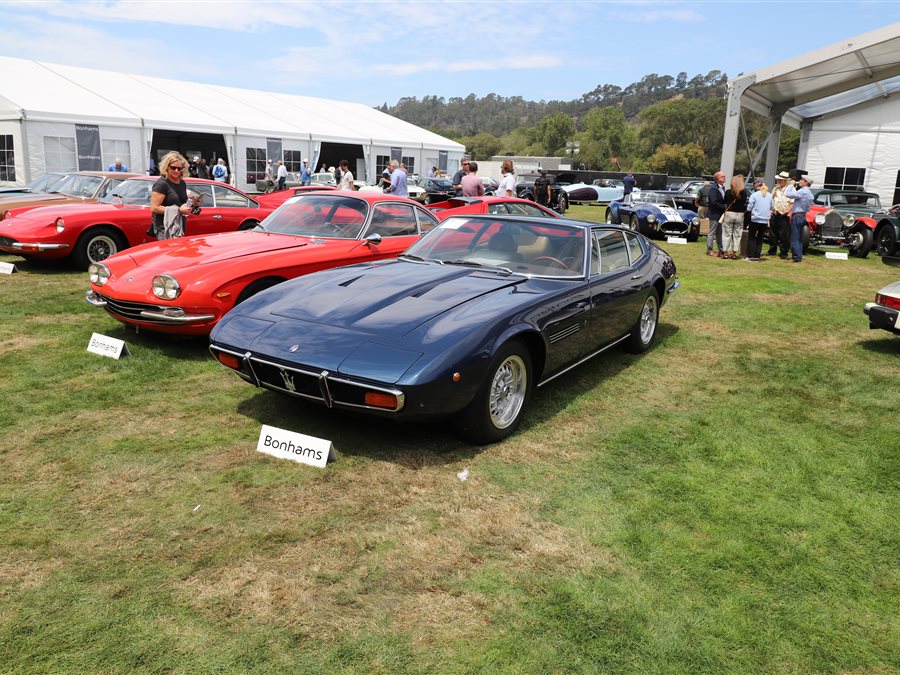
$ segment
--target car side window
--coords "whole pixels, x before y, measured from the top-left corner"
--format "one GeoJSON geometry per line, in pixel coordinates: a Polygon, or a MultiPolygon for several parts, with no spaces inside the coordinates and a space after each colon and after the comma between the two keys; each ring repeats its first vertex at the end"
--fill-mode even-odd
{"type": "Polygon", "coordinates": [[[592,243],[592,271],[594,267],[594,256],[596,247],[596,253],[599,258],[599,273],[603,274],[629,268],[629,261],[624,234],[618,230],[594,230],[591,238],[597,243],[592,243]]]}
{"type": "Polygon", "coordinates": [[[506,209],[506,204],[500,203],[492,203],[488,205],[488,213],[493,214],[505,214],[510,212],[506,209]]]}
{"type": "MultiPolygon", "coordinates": [[[[250,204],[248,198],[237,192],[229,188],[219,185],[214,185],[213,188],[215,200],[215,206],[218,208],[247,208],[250,204]]],[[[194,188],[200,187],[204,184],[197,184],[194,188]]]]}
{"type": "Polygon", "coordinates": [[[100,199],[105,197],[113,193],[118,185],[123,182],[123,179],[109,179],[101,188],[97,195],[97,198],[100,199]]]}
{"type": "Polygon", "coordinates": [[[383,203],[375,206],[370,223],[366,231],[366,236],[377,233],[384,237],[417,235],[418,231],[416,216],[411,205],[399,203],[383,203]]]}
{"type": "Polygon", "coordinates": [[[419,232],[422,234],[428,232],[438,226],[439,222],[437,218],[431,213],[423,209],[416,209],[416,213],[419,221],[419,232]]]}
{"type": "Polygon", "coordinates": [[[212,186],[208,184],[194,183],[188,183],[188,188],[189,196],[202,195],[202,198],[199,204],[201,208],[208,207],[212,208],[214,204],[213,199],[212,186]]]}
{"type": "Polygon", "coordinates": [[[632,266],[639,260],[644,253],[643,247],[639,237],[632,233],[625,233],[626,241],[631,263],[632,266]]]}

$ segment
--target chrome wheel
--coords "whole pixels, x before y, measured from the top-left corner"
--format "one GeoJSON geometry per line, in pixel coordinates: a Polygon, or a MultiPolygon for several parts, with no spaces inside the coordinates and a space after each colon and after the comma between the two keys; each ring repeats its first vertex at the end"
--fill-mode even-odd
{"type": "Polygon", "coordinates": [[[492,424],[499,429],[505,429],[517,419],[524,403],[527,389],[527,371],[524,361],[516,354],[512,354],[505,359],[497,369],[490,387],[489,402],[489,412],[492,424]]]}
{"type": "Polygon", "coordinates": [[[646,300],[641,313],[640,320],[640,339],[643,344],[649,344],[655,333],[658,317],[657,301],[655,295],[651,295],[646,300]]]}

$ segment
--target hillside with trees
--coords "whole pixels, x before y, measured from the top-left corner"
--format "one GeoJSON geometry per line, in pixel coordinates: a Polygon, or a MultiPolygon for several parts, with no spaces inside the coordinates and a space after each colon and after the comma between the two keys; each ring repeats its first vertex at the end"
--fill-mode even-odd
{"type": "MultiPolygon", "coordinates": [[[[572,156],[574,165],[593,170],[628,169],[677,175],[700,175],[715,172],[720,161],[725,117],[727,75],[717,70],[690,78],[683,72],[674,77],[651,74],[624,88],[609,84],[600,85],[574,101],[527,101],[521,97],[475,96],[445,98],[433,96],[401,98],[394,107],[385,104],[377,109],[462,143],[473,158],[483,160],[495,155],[572,156]]],[[[741,142],[738,148],[736,171],[747,172],[768,131],[767,119],[746,110],[742,112],[741,142]]],[[[779,169],[795,167],[800,132],[784,127],[779,157],[779,169]]]]}

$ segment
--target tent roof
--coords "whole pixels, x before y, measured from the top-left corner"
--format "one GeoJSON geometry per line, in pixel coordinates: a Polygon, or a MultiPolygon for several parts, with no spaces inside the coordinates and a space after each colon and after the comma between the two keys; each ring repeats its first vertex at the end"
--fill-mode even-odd
{"type": "Polygon", "coordinates": [[[465,146],[361,104],[279,93],[212,85],[39,62],[0,56],[0,119],[28,119],[65,122],[77,121],[205,132],[309,139],[349,143],[397,145],[463,152],[465,146]]]}
{"type": "Polygon", "coordinates": [[[870,99],[889,94],[900,89],[900,21],[861,35],[740,76],[732,81],[749,79],[752,83],[743,94],[742,105],[767,116],[771,109],[784,106],[790,110],[785,119],[792,117],[795,123],[854,105],[870,99]]]}

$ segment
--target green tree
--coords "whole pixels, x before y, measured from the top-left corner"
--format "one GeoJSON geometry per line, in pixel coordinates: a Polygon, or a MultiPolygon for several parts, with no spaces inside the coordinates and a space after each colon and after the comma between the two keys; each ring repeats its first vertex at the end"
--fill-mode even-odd
{"type": "Polygon", "coordinates": [[[545,154],[552,155],[564,150],[566,142],[572,139],[575,134],[575,123],[569,115],[561,112],[543,117],[535,127],[535,140],[543,145],[545,154]]]}
{"type": "Polygon", "coordinates": [[[643,163],[647,170],[651,172],[683,176],[701,175],[704,171],[708,161],[702,148],[698,144],[691,143],[683,145],[675,145],[663,144],[659,146],[654,154],[643,163]]]}
{"type": "Polygon", "coordinates": [[[466,145],[467,151],[473,159],[480,160],[487,160],[492,156],[498,154],[502,148],[501,140],[491,134],[485,133],[478,133],[478,134],[461,138],[458,141],[466,145]]]}

